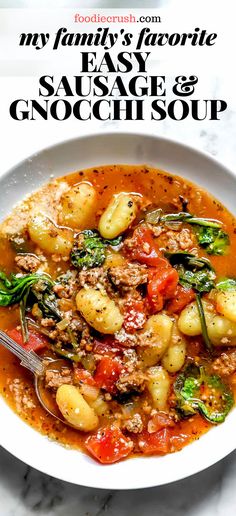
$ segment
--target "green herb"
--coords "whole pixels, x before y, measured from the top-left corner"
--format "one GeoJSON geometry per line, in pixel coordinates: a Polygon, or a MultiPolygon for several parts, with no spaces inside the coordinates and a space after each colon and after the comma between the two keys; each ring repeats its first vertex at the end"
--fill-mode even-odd
{"type": "Polygon", "coordinates": [[[51,349],[57,354],[74,362],[81,362],[81,356],[72,352],[68,350],[66,350],[56,345],[52,344],[50,344],[51,349]]]}
{"type": "Polygon", "coordinates": [[[38,304],[43,313],[46,317],[55,317],[55,318],[60,320],[61,319],[61,315],[59,310],[58,308],[56,295],[52,293],[46,292],[43,296],[41,302],[40,300],[38,304]]]}
{"type": "Polygon", "coordinates": [[[0,306],[8,306],[20,302],[34,285],[43,279],[48,282],[52,282],[48,276],[36,273],[34,274],[29,274],[18,276],[11,274],[8,278],[4,272],[0,271],[0,306]]]}
{"type": "Polygon", "coordinates": [[[199,226],[195,228],[195,232],[198,240],[199,245],[204,248],[207,253],[211,255],[223,255],[227,252],[227,248],[229,245],[229,236],[222,229],[214,227],[205,227],[199,226]]]}
{"type": "Polygon", "coordinates": [[[73,331],[72,331],[70,327],[68,325],[67,329],[68,335],[69,335],[72,347],[76,350],[78,349],[78,343],[73,331]]]}
{"type": "Polygon", "coordinates": [[[34,274],[29,274],[18,276],[12,274],[8,277],[3,271],[0,271],[0,306],[9,306],[13,304],[20,303],[20,316],[21,328],[23,341],[25,344],[28,340],[28,328],[26,316],[26,311],[28,298],[31,291],[36,284],[43,281],[51,285],[52,283],[49,277],[45,275],[36,273],[34,274]]]}
{"type": "Polygon", "coordinates": [[[80,269],[85,269],[95,267],[102,265],[105,259],[105,247],[100,236],[97,231],[89,230],[85,230],[77,236],[77,240],[76,240],[71,253],[71,261],[74,266],[80,269]]]}
{"type": "Polygon", "coordinates": [[[215,272],[209,260],[205,258],[198,258],[194,255],[190,253],[179,252],[177,253],[166,253],[166,255],[173,266],[177,269],[179,276],[179,283],[186,288],[193,288],[196,292],[196,299],[199,316],[201,324],[203,339],[208,350],[210,353],[212,350],[212,345],[210,340],[208,334],[204,311],[201,298],[201,294],[209,292],[215,287],[215,272]]]}
{"type": "Polygon", "coordinates": [[[122,240],[122,236],[119,236],[113,239],[105,239],[101,237],[102,239],[103,244],[108,246],[115,247],[119,245],[120,245],[120,244],[122,240]]]}
{"type": "Polygon", "coordinates": [[[87,269],[100,266],[104,263],[106,256],[106,246],[110,245],[113,247],[119,245],[122,239],[121,236],[111,240],[103,239],[96,230],[84,230],[76,236],[76,238],[71,254],[71,261],[74,266],[80,270],[87,269]]]}
{"type": "Polygon", "coordinates": [[[208,390],[212,393],[205,402],[201,401],[199,403],[199,410],[205,418],[209,421],[213,423],[222,423],[231,409],[234,404],[234,400],[233,395],[230,389],[227,385],[223,383],[222,379],[217,375],[207,376],[207,384],[208,390]],[[211,398],[213,395],[213,403],[211,398]]]}
{"type": "Polygon", "coordinates": [[[206,268],[214,272],[214,268],[212,266],[210,261],[206,258],[205,257],[199,258],[193,254],[183,251],[179,251],[177,252],[172,252],[174,253],[166,252],[165,254],[172,266],[176,266],[177,265],[182,264],[186,266],[189,265],[193,268],[194,267],[198,269],[201,269],[206,268]]]}
{"type": "Polygon", "coordinates": [[[179,374],[174,384],[174,390],[177,400],[177,408],[183,416],[190,416],[198,412],[199,412],[209,421],[216,424],[224,421],[227,415],[234,404],[233,395],[230,389],[222,380],[218,375],[208,375],[205,371],[203,367],[199,367],[195,365],[190,365],[185,370],[185,371],[179,374]],[[206,391],[206,400],[201,398],[201,396],[204,392],[204,386],[206,391]]]}
{"type": "Polygon", "coordinates": [[[213,219],[195,217],[189,213],[185,212],[178,212],[180,213],[176,213],[168,214],[164,215],[159,218],[160,222],[170,222],[175,221],[186,222],[190,224],[196,224],[201,226],[214,228],[218,228],[222,227],[220,222],[213,219]]]}
{"type": "Polygon", "coordinates": [[[21,329],[23,341],[24,345],[28,340],[29,336],[28,330],[28,326],[26,316],[26,310],[27,302],[30,290],[29,288],[20,302],[20,317],[21,329]]]}
{"type": "MultiPolygon", "coordinates": [[[[57,322],[62,321],[62,315],[58,307],[58,300],[56,294],[51,290],[50,285],[46,282],[42,282],[32,289],[32,293],[35,297],[37,299],[38,305],[44,317],[53,319],[57,321],[57,322]]],[[[79,347],[79,343],[78,343],[74,333],[68,324],[65,329],[70,339],[70,343],[72,347],[71,352],[70,350],[62,349],[60,345],[52,346],[54,345],[50,344],[51,348],[60,355],[75,361],[78,361],[77,355],[75,353],[79,347]]],[[[65,274],[64,274],[57,278],[57,283],[59,279],[61,284],[62,281],[65,285],[67,281],[72,277],[72,273],[69,271],[65,274]]],[[[50,339],[50,334],[43,329],[40,325],[38,330],[46,334],[50,339]]]]}
{"type": "Polygon", "coordinates": [[[31,327],[35,329],[40,333],[47,337],[51,336],[50,335],[50,331],[43,327],[38,323],[30,317],[27,314],[26,318],[27,326],[31,327]]]}
{"type": "Polygon", "coordinates": [[[158,223],[160,221],[162,213],[163,213],[162,209],[158,208],[158,209],[153,210],[149,212],[145,215],[145,219],[149,224],[153,224],[154,225],[158,223]]]}
{"type": "Polygon", "coordinates": [[[210,261],[205,258],[198,258],[194,255],[190,253],[180,252],[175,253],[165,253],[171,264],[173,266],[177,269],[179,276],[179,283],[185,287],[192,288],[198,292],[209,292],[215,285],[214,281],[215,279],[215,273],[210,261]]]}
{"type": "Polygon", "coordinates": [[[206,227],[217,228],[221,228],[221,222],[214,219],[196,217],[191,214],[187,212],[170,213],[162,215],[163,212],[162,209],[156,209],[147,213],[145,220],[152,224],[173,222],[184,222],[195,225],[196,224],[200,226],[206,227]]]}
{"type": "Polygon", "coordinates": [[[174,383],[174,392],[176,396],[177,402],[177,410],[184,416],[190,416],[197,413],[197,405],[196,401],[195,396],[198,392],[200,387],[199,374],[199,369],[193,364],[186,367],[185,371],[179,374],[176,379],[174,383]]]}
{"type": "Polygon", "coordinates": [[[226,253],[229,242],[229,237],[222,229],[222,223],[214,219],[196,217],[186,212],[170,213],[162,215],[162,209],[157,209],[150,212],[146,215],[146,221],[152,224],[175,222],[185,222],[192,225],[196,225],[195,230],[199,245],[203,247],[208,254],[217,255],[222,255],[226,253]]]}
{"type": "Polygon", "coordinates": [[[199,292],[208,292],[214,287],[214,283],[212,278],[212,274],[207,270],[202,270],[198,271],[194,270],[193,271],[189,270],[185,270],[184,268],[180,267],[178,269],[179,277],[179,281],[183,286],[187,288],[190,287],[194,289],[199,292]]]}
{"type": "Polygon", "coordinates": [[[196,300],[198,311],[199,316],[201,324],[202,333],[203,339],[207,348],[209,352],[212,352],[212,344],[209,337],[207,328],[204,310],[202,302],[201,295],[200,294],[196,294],[196,300]]]}
{"type": "Polygon", "coordinates": [[[162,215],[162,209],[157,209],[150,212],[146,215],[146,221],[152,224],[175,222],[185,222],[192,225],[196,225],[195,230],[199,245],[203,247],[208,254],[217,255],[224,255],[230,242],[229,241],[229,236],[222,229],[222,223],[214,219],[196,217],[191,214],[186,212],[170,213],[162,215]]]}
{"type": "Polygon", "coordinates": [[[96,361],[93,353],[88,353],[83,357],[81,358],[81,362],[84,368],[89,371],[89,372],[94,373],[94,372],[96,368],[96,361]]]}
{"type": "Polygon", "coordinates": [[[56,295],[51,290],[51,285],[50,285],[46,282],[45,282],[40,285],[40,288],[33,288],[32,291],[33,295],[37,298],[38,305],[44,316],[45,317],[50,317],[54,318],[58,320],[61,320],[61,314],[58,308],[57,299],[56,295]]]}
{"type": "Polygon", "coordinates": [[[216,284],[216,288],[223,291],[234,290],[236,290],[236,279],[230,278],[225,278],[221,280],[216,284]]]}

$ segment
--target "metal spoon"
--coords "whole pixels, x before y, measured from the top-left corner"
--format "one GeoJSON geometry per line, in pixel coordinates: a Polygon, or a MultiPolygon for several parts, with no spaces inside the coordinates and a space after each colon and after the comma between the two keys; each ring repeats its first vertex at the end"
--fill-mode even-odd
{"type": "Polygon", "coordinates": [[[2,345],[16,356],[19,358],[21,365],[29,370],[34,374],[35,382],[35,392],[40,403],[47,412],[51,415],[65,424],[72,427],[63,417],[52,397],[46,396],[46,391],[44,387],[44,378],[47,370],[62,370],[66,366],[68,367],[65,360],[61,359],[56,359],[48,358],[48,364],[45,364],[41,358],[33,351],[27,351],[4,332],[5,331],[0,330],[0,344],[2,345]]]}

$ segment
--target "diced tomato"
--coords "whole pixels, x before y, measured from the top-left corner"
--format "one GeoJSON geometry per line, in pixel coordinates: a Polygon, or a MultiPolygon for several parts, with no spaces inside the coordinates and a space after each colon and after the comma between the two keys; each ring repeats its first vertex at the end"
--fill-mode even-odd
{"type": "Polygon", "coordinates": [[[46,338],[39,333],[40,332],[30,330],[29,333],[29,337],[27,343],[23,343],[22,333],[16,328],[13,329],[8,331],[7,330],[7,334],[16,342],[25,349],[29,351],[39,351],[47,347],[48,343],[46,338]]]}
{"type": "Polygon", "coordinates": [[[133,234],[132,241],[133,239],[133,244],[132,248],[127,247],[129,246],[124,246],[124,250],[126,254],[130,259],[135,260],[152,267],[162,266],[166,261],[162,256],[161,252],[158,247],[153,237],[150,229],[144,225],[140,225],[140,226],[136,228],[133,234]]]}
{"type": "Polygon", "coordinates": [[[133,442],[123,434],[119,428],[114,425],[110,426],[99,429],[97,433],[88,437],[89,438],[85,441],[85,445],[88,451],[100,462],[104,464],[110,464],[118,461],[128,456],[131,452],[133,448],[133,442]]]}
{"type": "Polygon", "coordinates": [[[167,262],[164,267],[157,268],[149,270],[148,292],[151,297],[154,297],[156,293],[159,293],[167,299],[170,299],[175,293],[178,281],[178,274],[176,270],[172,267],[167,262]]]}
{"type": "Polygon", "coordinates": [[[80,384],[86,384],[91,386],[95,386],[96,384],[96,383],[94,379],[90,372],[80,367],[76,367],[74,370],[74,379],[75,383],[80,384]]]}
{"type": "Polygon", "coordinates": [[[166,262],[165,267],[156,268],[149,271],[148,279],[147,292],[148,296],[147,297],[150,308],[153,313],[160,311],[163,307],[164,301],[169,299],[173,296],[177,286],[179,277],[177,271],[166,262]]]}
{"type": "Polygon", "coordinates": [[[174,427],[175,423],[171,417],[167,414],[163,412],[158,412],[158,413],[151,417],[151,418],[148,423],[148,432],[150,433],[154,433],[159,431],[160,429],[168,427],[174,427]]]}
{"type": "Polygon", "coordinates": [[[191,441],[191,437],[189,435],[182,433],[184,434],[173,435],[171,438],[171,447],[173,451],[179,451],[186,445],[191,441]]]}
{"type": "Polygon", "coordinates": [[[168,307],[168,312],[171,313],[177,313],[179,312],[195,299],[195,294],[194,290],[190,288],[186,288],[181,285],[177,285],[176,289],[173,296],[173,299],[169,302],[168,307]]]}
{"type": "Polygon", "coordinates": [[[171,436],[170,430],[167,428],[163,428],[155,433],[150,433],[146,430],[140,434],[138,443],[141,451],[145,454],[164,454],[170,452],[170,448],[171,444],[170,440],[171,436]]]}
{"type": "Polygon", "coordinates": [[[187,444],[198,438],[201,434],[207,431],[211,425],[208,421],[199,414],[197,414],[192,417],[181,421],[176,425],[174,429],[170,429],[172,435],[170,440],[171,444],[171,451],[176,451],[181,449],[187,444]]]}
{"type": "Polygon", "coordinates": [[[127,332],[131,333],[139,329],[143,328],[144,325],[146,321],[145,306],[143,301],[142,299],[140,300],[128,300],[126,304],[125,302],[124,309],[124,324],[123,322],[124,327],[127,332]]]}
{"type": "Polygon", "coordinates": [[[122,365],[114,358],[108,356],[104,356],[98,364],[94,377],[95,382],[98,387],[104,389],[108,392],[112,394],[116,393],[116,388],[115,384],[118,379],[122,369],[122,365]]]}
{"type": "Polygon", "coordinates": [[[103,355],[114,357],[115,356],[123,353],[123,349],[119,344],[118,345],[114,339],[108,337],[103,341],[99,341],[96,339],[94,340],[93,353],[103,355]]]}

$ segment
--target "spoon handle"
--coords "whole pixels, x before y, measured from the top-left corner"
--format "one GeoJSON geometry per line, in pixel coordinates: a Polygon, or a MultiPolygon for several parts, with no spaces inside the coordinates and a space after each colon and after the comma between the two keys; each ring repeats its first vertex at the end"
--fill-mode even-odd
{"type": "Polygon", "coordinates": [[[44,368],[43,363],[39,356],[33,351],[28,351],[18,344],[4,332],[5,331],[0,330],[0,344],[1,344],[19,358],[21,362],[21,365],[25,367],[35,374],[40,376],[44,372],[44,368]]]}

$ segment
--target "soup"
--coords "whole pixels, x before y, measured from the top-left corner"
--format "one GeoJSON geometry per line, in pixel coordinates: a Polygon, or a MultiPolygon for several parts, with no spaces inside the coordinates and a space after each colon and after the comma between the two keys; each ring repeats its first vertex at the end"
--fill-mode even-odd
{"type": "Polygon", "coordinates": [[[111,165],[76,172],[50,182],[18,205],[1,225],[0,327],[26,350],[33,350],[40,355],[45,365],[45,374],[41,380],[42,391],[61,418],[56,419],[41,407],[35,393],[33,375],[21,366],[17,358],[0,346],[0,392],[15,412],[35,429],[64,445],[84,451],[103,464],[112,463],[130,456],[173,453],[198,438],[215,424],[222,424],[234,404],[234,387],[236,380],[236,285],[235,277],[236,229],[234,217],[207,192],[179,177],[147,166],[111,165]],[[64,358],[63,368],[50,367],[52,358],[64,358]]]}

